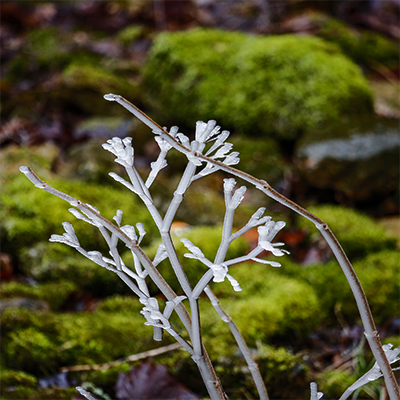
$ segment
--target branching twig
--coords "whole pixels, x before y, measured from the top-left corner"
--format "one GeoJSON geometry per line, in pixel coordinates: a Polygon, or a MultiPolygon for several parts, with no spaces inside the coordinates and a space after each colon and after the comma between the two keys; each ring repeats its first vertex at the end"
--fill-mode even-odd
{"type": "Polygon", "coordinates": [[[198,163],[206,162],[206,163],[240,178],[250,183],[268,196],[306,218],[315,224],[315,225],[327,242],[342,269],[348,281],[356,302],[365,331],[365,335],[379,367],[382,372],[389,395],[391,400],[396,400],[400,399],[400,391],[389,362],[382,347],[369,305],[362,287],[354,270],[343,249],[330,229],[327,224],[311,213],[275,190],[265,180],[260,180],[225,163],[208,156],[204,155],[199,151],[194,151],[181,143],[177,139],[173,137],[163,128],[132,104],[121,96],[109,94],[105,96],[105,100],[116,101],[131,112],[173,147],[188,157],[189,161],[197,160],[198,163]]]}
{"type": "Polygon", "coordinates": [[[99,364],[83,365],[79,365],[64,367],[60,370],[63,372],[75,372],[79,371],[100,370],[106,370],[112,367],[128,362],[135,362],[144,359],[157,356],[162,354],[180,349],[183,347],[178,343],[173,344],[169,345],[136,354],[113,361],[107,363],[99,364]]]}

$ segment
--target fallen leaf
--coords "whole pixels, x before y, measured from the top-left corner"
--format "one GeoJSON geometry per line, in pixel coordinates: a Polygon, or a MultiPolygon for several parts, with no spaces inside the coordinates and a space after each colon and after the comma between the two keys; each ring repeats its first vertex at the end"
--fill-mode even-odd
{"type": "Polygon", "coordinates": [[[175,378],[169,374],[165,366],[146,362],[134,367],[126,374],[121,373],[115,387],[116,397],[120,400],[128,400],[132,399],[139,400],[151,399],[176,400],[183,400],[198,399],[199,397],[193,393],[182,384],[175,378]]]}

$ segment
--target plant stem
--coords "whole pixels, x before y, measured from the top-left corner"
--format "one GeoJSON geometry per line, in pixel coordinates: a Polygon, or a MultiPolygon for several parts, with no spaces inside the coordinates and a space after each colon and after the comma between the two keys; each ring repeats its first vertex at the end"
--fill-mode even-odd
{"type": "Polygon", "coordinates": [[[259,394],[261,400],[269,400],[268,394],[266,388],[259,371],[258,365],[254,361],[250,351],[246,343],[237,326],[232,319],[222,308],[217,298],[208,285],[204,290],[216,310],[221,317],[222,321],[228,324],[229,327],[248,366],[257,390],[259,394]]]}

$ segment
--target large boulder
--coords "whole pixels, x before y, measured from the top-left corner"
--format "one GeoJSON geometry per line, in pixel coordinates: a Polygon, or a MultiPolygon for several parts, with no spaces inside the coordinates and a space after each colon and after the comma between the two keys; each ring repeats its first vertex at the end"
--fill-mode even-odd
{"type": "Polygon", "coordinates": [[[194,29],[189,31],[160,34],[155,41],[144,71],[144,84],[165,120],[177,124],[191,126],[198,120],[216,119],[224,128],[237,130],[249,135],[263,135],[270,134],[287,139],[296,139],[303,132],[318,128],[349,115],[370,113],[372,109],[372,98],[370,89],[359,68],[341,53],[337,46],[316,37],[288,35],[264,37],[209,29],[194,29]]]}

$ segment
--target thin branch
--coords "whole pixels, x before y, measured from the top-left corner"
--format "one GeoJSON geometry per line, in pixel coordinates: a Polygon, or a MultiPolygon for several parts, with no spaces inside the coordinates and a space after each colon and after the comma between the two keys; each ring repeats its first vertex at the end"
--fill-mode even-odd
{"type": "Polygon", "coordinates": [[[106,370],[110,368],[121,364],[127,362],[133,362],[148,358],[153,357],[169,352],[177,350],[182,348],[181,344],[177,343],[173,343],[173,344],[161,347],[126,357],[113,361],[106,363],[101,364],[83,365],[78,365],[60,368],[62,372],[90,371],[91,370],[106,370]]]}
{"type": "Polygon", "coordinates": [[[254,361],[252,357],[251,353],[246,343],[237,326],[232,319],[222,308],[217,298],[208,285],[204,290],[206,294],[209,298],[212,304],[224,322],[227,323],[249,368],[250,372],[252,376],[261,400],[269,400],[268,394],[257,365],[254,361]]]}

